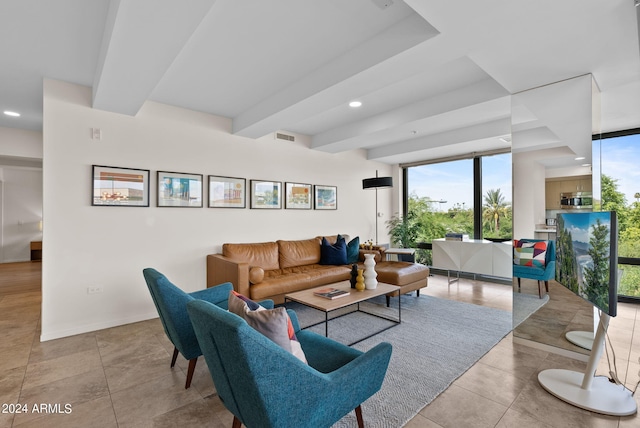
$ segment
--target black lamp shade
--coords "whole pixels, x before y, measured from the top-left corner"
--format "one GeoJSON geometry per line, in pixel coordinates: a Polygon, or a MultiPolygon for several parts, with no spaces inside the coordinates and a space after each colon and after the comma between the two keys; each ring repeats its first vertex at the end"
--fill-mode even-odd
{"type": "Polygon", "coordinates": [[[378,188],[393,187],[393,181],[392,177],[377,177],[371,178],[363,179],[363,189],[371,189],[378,188]]]}

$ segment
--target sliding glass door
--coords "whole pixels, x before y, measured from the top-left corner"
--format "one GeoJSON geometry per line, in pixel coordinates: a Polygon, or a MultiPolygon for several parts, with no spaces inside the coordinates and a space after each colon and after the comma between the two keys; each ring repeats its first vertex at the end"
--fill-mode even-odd
{"type": "MultiPolygon", "coordinates": [[[[480,238],[500,240],[510,240],[512,235],[511,184],[511,153],[501,153],[472,158],[458,159],[405,167],[406,191],[407,198],[404,218],[408,225],[407,230],[411,232],[410,245],[428,250],[433,239],[443,238],[448,233],[460,233],[472,238],[480,238]]],[[[419,261],[431,265],[430,251],[418,251],[419,261]]]]}
{"type": "Polygon", "coordinates": [[[512,160],[511,153],[502,154],[482,157],[482,233],[482,237],[486,239],[504,239],[508,240],[512,238],[513,223],[512,222],[512,181],[511,166],[512,160]]]}
{"type": "Polygon", "coordinates": [[[598,205],[601,210],[606,211],[615,210],[618,216],[619,236],[618,248],[619,268],[623,271],[618,292],[619,296],[640,299],[640,172],[637,167],[640,160],[640,130],[634,129],[628,131],[604,134],[601,139],[594,141],[594,152],[598,149],[600,156],[600,189],[601,200],[598,205]]]}

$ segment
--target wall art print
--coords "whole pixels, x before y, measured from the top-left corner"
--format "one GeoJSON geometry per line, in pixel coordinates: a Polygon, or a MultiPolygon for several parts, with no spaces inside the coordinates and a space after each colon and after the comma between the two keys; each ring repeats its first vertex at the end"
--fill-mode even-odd
{"type": "Polygon", "coordinates": [[[199,174],[177,173],[173,172],[157,171],[157,207],[184,207],[199,208],[203,207],[203,176],[199,174]]]}
{"type": "Polygon", "coordinates": [[[251,180],[251,209],[282,209],[282,183],[274,181],[251,180]]]}
{"type": "Polygon", "coordinates": [[[314,189],[315,209],[318,210],[337,210],[337,187],[335,186],[315,185],[314,189]]]}
{"type": "Polygon", "coordinates": [[[306,184],[285,182],[285,209],[312,209],[312,184],[306,184]]]}
{"type": "Polygon", "coordinates": [[[209,175],[209,202],[208,206],[212,208],[246,208],[246,181],[244,178],[240,178],[217,176],[209,175]]]}
{"type": "Polygon", "coordinates": [[[149,182],[150,170],[93,165],[92,168],[92,200],[91,205],[97,206],[149,207],[149,182]]]}

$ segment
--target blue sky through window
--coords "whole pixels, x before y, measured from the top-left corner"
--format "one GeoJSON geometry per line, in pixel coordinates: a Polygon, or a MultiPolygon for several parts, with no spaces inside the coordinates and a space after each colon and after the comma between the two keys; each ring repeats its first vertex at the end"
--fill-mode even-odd
{"type": "MultiPolygon", "coordinates": [[[[420,166],[409,168],[409,193],[436,201],[446,201],[446,203],[434,203],[431,207],[435,210],[444,211],[457,206],[464,208],[473,208],[473,159],[461,160],[420,166]]],[[[482,157],[483,187],[483,197],[489,189],[500,189],[506,203],[511,203],[511,177],[512,173],[511,160],[511,153],[482,157]]]]}
{"type": "MultiPolygon", "coordinates": [[[[626,198],[627,206],[635,201],[634,194],[640,192],[640,168],[638,164],[640,160],[640,134],[636,134],[626,136],[610,138],[602,140],[601,161],[602,173],[612,178],[617,180],[618,191],[622,192],[626,198]]],[[[595,173],[600,166],[598,151],[598,147],[600,143],[596,140],[594,143],[594,152],[593,157],[594,161],[593,168],[595,173]]],[[[599,183],[594,183],[594,195],[596,192],[596,186],[599,190],[599,183]]]]}

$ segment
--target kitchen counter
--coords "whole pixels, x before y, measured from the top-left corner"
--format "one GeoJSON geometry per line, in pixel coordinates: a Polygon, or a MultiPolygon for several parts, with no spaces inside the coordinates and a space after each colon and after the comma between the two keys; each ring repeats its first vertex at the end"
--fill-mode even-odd
{"type": "Polygon", "coordinates": [[[536,239],[555,240],[556,236],[556,228],[554,227],[538,227],[534,230],[534,234],[536,239]]]}

